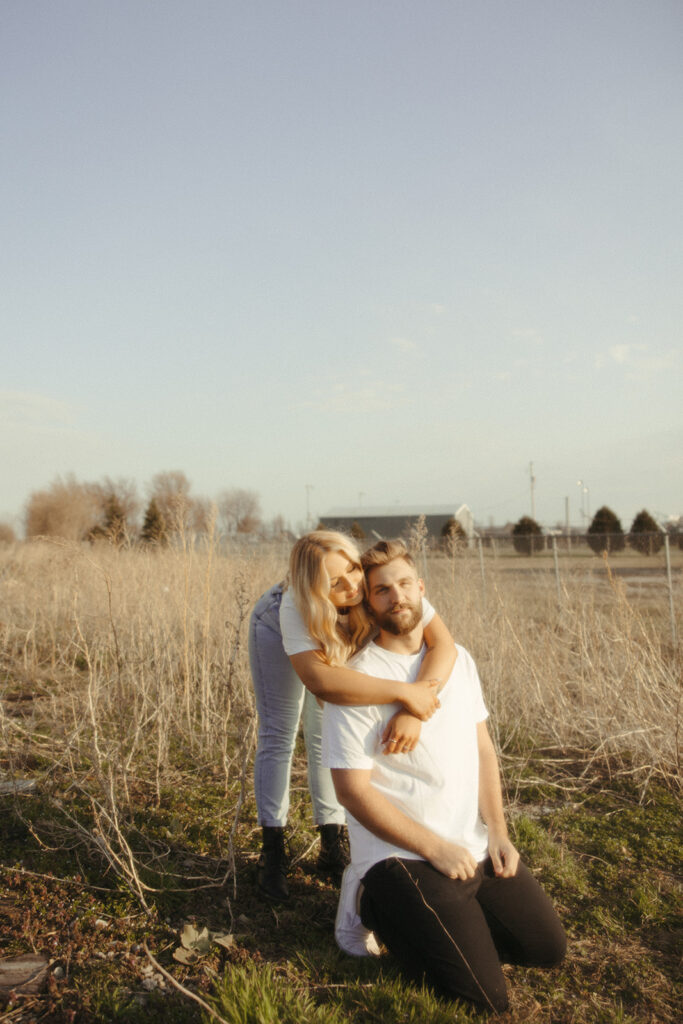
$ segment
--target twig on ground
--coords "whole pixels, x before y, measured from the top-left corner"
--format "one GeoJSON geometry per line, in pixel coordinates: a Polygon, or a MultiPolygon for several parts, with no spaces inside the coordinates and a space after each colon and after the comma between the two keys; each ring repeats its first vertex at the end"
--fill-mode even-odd
{"type": "Polygon", "coordinates": [[[151,953],[146,943],[143,943],[143,947],[147,956],[151,963],[162,975],[167,980],[184,995],[193,1000],[221,1024],[229,1024],[226,1020],[211,1007],[208,1003],[195,993],[188,989],[179,982],[167,971],[161,966],[151,953]]]}

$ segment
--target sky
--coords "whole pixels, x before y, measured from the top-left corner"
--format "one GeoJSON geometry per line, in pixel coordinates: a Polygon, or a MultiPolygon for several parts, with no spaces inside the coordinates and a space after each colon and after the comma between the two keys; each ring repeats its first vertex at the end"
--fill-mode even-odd
{"type": "Polygon", "coordinates": [[[19,529],[29,495],[70,474],[83,481],[134,479],[143,498],[154,474],[182,469],[198,497],[240,487],[258,492],[265,519],[281,514],[294,527],[337,506],[467,504],[480,524],[511,522],[533,511],[543,525],[569,520],[577,526],[606,503],[628,524],[642,507],[660,517],[683,513],[681,326],[683,322],[683,4],[675,0],[169,0],[4,0],[0,6],[0,355],[0,519],[19,529]]]}

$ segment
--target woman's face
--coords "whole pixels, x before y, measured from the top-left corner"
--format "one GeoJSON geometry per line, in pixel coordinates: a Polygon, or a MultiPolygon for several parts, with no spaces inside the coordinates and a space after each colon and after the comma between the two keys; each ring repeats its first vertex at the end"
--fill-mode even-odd
{"type": "Polygon", "coordinates": [[[354,606],[360,603],[364,598],[363,583],[363,576],[361,568],[353,563],[342,552],[335,551],[326,553],[322,561],[330,579],[330,587],[329,598],[338,609],[354,606]]]}

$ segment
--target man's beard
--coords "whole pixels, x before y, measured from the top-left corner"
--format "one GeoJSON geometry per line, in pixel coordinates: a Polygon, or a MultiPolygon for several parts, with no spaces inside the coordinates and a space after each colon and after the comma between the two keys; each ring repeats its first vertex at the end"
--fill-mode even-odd
{"type": "Polygon", "coordinates": [[[388,612],[381,614],[373,611],[373,615],[376,622],[379,627],[392,634],[398,636],[402,636],[411,632],[421,622],[422,616],[422,612],[421,601],[418,606],[409,602],[405,602],[401,605],[401,609],[409,609],[411,613],[407,618],[403,617],[400,619],[388,612]]]}

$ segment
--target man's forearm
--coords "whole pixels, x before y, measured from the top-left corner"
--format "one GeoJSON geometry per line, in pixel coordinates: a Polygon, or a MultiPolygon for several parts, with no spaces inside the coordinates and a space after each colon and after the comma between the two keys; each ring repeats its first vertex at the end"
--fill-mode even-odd
{"type": "Polygon", "coordinates": [[[488,827],[489,840],[488,847],[495,874],[506,879],[515,875],[519,861],[519,854],[509,838],[504,812],[498,759],[485,722],[477,724],[477,732],[479,755],[479,809],[481,817],[488,827]]]}
{"type": "Polygon", "coordinates": [[[428,861],[434,851],[439,838],[427,828],[417,823],[393,804],[379,791],[373,786],[369,784],[361,789],[345,789],[337,792],[338,798],[345,808],[367,829],[382,840],[414,853],[428,861]]]}
{"type": "Polygon", "coordinates": [[[507,828],[504,811],[498,761],[485,721],[477,725],[479,756],[479,807],[481,818],[491,831],[507,833],[507,828]]]}
{"type": "Polygon", "coordinates": [[[381,839],[399,848],[413,853],[432,864],[437,870],[451,878],[472,878],[476,869],[476,861],[465,847],[445,839],[411,818],[392,803],[369,782],[369,772],[338,769],[331,769],[338,800],[366,829],[381,839]]]}
{"type": "Polygon", "coordinates": [[[419,669],[418,679],[439,679],[439,691],[441,691],[449,678],[456,662],[457,653],[452,636],[439,615],[436,614],[424,629],[424,638],[426,650],[419,669]]]}

